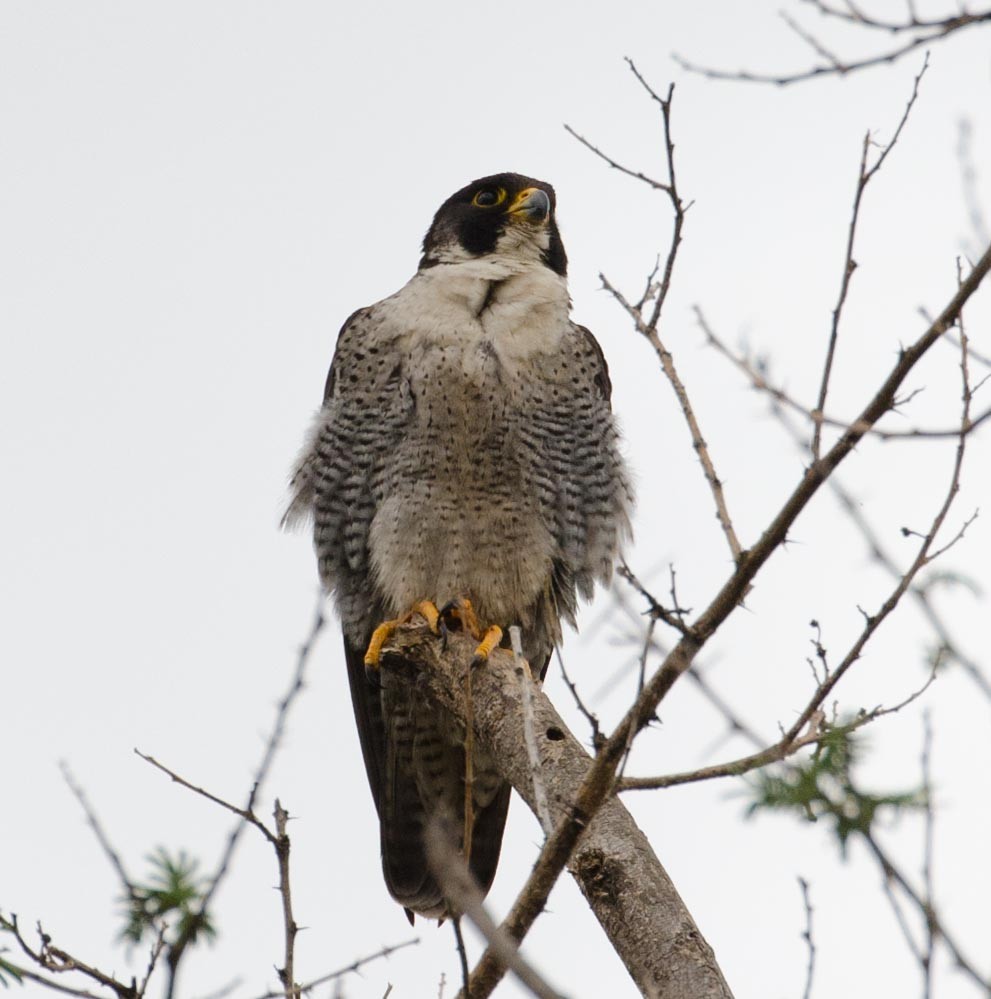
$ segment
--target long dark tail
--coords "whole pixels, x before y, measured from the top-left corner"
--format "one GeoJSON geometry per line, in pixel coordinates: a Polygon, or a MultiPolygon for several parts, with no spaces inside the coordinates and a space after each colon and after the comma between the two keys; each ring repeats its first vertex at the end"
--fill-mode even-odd
{"type": "MultiPolygon", "coordinates": [[[[354,710],[369,783],[380,821],[383,872],[390,895],[408,911],[440,919],[448,913],[444,895],[428,867],[424,837],[431,806],[421,792],[421,784],[449,775],[452,786],[458,788],[451,811],[463,813],[464,748],[439,740],[426,748],[418,745],[414,764],[414,740],[418,737],[414,709],[406,697],[398,707],[381,683],[389,678],[366,671],[363,659],[364,649],[358,649],[345,640],[345,651],[354,710]],[[389,711],[383,710],[383,702],[389,703],[389,711]],[[421,782],[416,779],[419,766],[421,782]]],[[[469,868],[483,892],[488,892],[497,868],[511,791],[510,784],[502,783],[485,806],[475,812],[469,868]]],[[[439,717],[434,710],[434,728],[439,717]]]]}

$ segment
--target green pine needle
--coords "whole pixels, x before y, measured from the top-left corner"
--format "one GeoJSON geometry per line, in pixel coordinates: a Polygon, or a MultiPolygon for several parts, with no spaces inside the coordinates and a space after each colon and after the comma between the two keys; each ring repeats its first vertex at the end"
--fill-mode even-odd
{"type": "Polygon", "coordinates": [[[173,927],[176,939],[187,939],[193,944],[201,934],[205,940],[215,939],[216,931],[208,912],[200,913],[205,887],[205,880],[197,875],[198,861],[181,849],[174,857],[162,846],[146,858],[152,867],[147,883],[134,885],[133,895],[125,900],[128,918],[120,937],[135,944],[140,943],[145,937],[157,934],[159,926],[164,919],[173,927]]]}

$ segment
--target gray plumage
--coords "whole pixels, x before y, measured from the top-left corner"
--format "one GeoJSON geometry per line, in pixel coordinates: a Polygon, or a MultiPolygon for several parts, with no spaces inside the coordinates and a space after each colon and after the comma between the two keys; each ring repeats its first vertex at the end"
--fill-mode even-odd
{"type": "MultiPolygon", "coordinates": [[[[353,701],[370,783],[381,821],[383,865],[389,891],[407,909],[433,917],[446,914],[445,900],[426,867],[422,841],[423,824],[435,813],[457,825],[464,808],[464,733],[452,717],[387,684],[387,679],[364,669],[362,657],[374,627],[427,599],[439,606],[468,596],[482,624],[521,625],[524,654],[541,677],[561,632],[561,619],[574,623],[578,595],[588,598],[596,581],[607,581],[628,521],[630,487],[617,447],[606,364],[594,337],[569,319],[565,256],[554,217],[554,190],[548,185],[513,173],[479,179],[444,202],[426,238],[419,272],[398,293],[351,316],[341,331],[320,410],[292,478],[291,522],[312,515],[321,581],[334,597],[342,621],[353,701]]],[[[474,792],[476,817],[470,865],[485,890],[494,875],[510,792],[482,751],[476,748],[474,792]]]]}

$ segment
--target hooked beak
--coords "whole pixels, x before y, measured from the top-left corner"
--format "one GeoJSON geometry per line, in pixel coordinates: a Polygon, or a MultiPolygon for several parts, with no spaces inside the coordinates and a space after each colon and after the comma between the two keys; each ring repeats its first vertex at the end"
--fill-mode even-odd
{"type": "Polygon", "coordinates": [[[532,223],[542,224],[546,222],[550,215],[551,205],[550,199],[547,193],[539,188],[531,187],[520,192],[508,209],[508,213],[513,216],[532,223]]]}

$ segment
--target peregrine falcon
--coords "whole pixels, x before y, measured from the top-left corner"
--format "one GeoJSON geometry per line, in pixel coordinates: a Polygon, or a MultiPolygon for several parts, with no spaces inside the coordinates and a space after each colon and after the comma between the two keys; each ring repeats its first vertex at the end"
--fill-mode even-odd
{"type": "MultiPolygon", "coordinates": [[[[504,172],[476,180],[443,202],[426,234],[418,270],[402,290],[351,315],[340,332],[322,403],[292,475],[288,524],[312,517],[321,582],[334,598],[342,623],[352,699],[369,782],[380,821],[383,871],[389,892],[411,915],[444,918],[449,907],[425,859],[424,827],[434,816],[457,824],[465,813],[465,732],[453,716],[387,679],[376,669],[379,648],[390,629],[417,610],[436,628],[461,626],[476,633],[482,659],[513,624],[521,627],[523,653],[542,679],[564,619],[574,625],[578,594],[588,599],[596,581],[608,581],[620,543],[629,528],[630,489],[610,405],[610,382],[603,353],[590,331],[572,322],[566,280],[567,259],[555,218],[555,191],[548,183],[504,172]]],[[[481,746],[474,746],[468,825],[457,834],[476,880],[486,892],[495,874],[511,790],[481,746]]]]}

